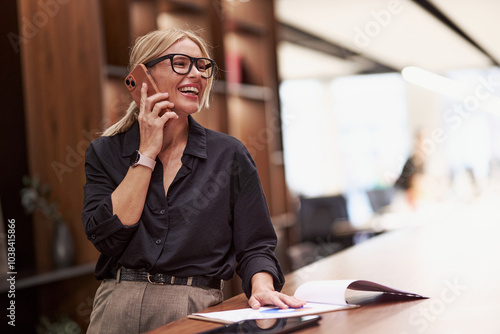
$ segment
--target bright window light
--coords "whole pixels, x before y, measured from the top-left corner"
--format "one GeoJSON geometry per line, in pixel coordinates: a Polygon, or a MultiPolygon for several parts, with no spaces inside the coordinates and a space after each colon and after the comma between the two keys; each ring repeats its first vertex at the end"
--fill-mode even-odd
{"type": "Polygon", "coordinates": [[[293,193],[307,197],[333,195],[354,190],[364,191],[368,189],[391,186],[407,156],[409,147],[407,116],[404,82],[399,74],[383,74],[345,77],[334,80],[289,80],[282,83],[280,90],[282,105],[283,135],[286,173],[288,185],[293,193]]]}
{"type": "Polygon", "coordinates": [[[493,94],[500,83],[480,77],[478,82],[468,83],[458,81],[447,78],[411,65],[402,70],[402,77],[408,82],[451,98],[458,100],[471,109],[481,109],[500,116],[500,99],[493,94]]]}

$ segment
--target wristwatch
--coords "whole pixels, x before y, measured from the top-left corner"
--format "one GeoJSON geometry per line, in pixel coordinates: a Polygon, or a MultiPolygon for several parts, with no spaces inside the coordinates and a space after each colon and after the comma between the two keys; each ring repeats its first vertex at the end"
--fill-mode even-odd
{"type": "Polygon", "coordinates": [[[131,155],[130,160],[130,166],[133,167],[137,167],[138,165],[142,165],[150,168],[154,170],[156,163],[156,161],[144,155],[143,155],[137,150],[131,155]]]}

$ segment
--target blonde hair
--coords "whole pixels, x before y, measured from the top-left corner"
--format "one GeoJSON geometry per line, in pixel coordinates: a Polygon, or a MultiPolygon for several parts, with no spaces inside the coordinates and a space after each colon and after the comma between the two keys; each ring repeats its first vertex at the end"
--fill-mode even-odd
{"type": "MultiPolygon", "coordinates": [[[[136,39],[135,45],[132,49],[129,62],[129,71],[136,67],[137,65],[146,63],[157,58],[167,49],[175,43],[183,39],[187,38],[197,44],[202,53],[203,57],[210,58],[209,49],[208,44],[192,31],[180,29],[170,29],[168,30],[156,30],[136,39]]],[[[128,108],[124,117],[104,131],[102,136],[112,136],[119,133],[127,131],[137,120],[139,112],[139,108],[133,100],[128,108]]],[[[199,111],[204,107],[209,107],[209,96],[212,88],[215,74],[208,81],[200,105],[199,111]]]]}

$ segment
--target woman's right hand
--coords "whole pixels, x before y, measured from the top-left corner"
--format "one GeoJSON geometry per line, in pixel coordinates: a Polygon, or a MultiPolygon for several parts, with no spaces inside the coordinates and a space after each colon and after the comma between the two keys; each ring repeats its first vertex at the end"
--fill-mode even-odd
{"type": "Polygon", "coordinates": [[[143,83],[141,90],[141,97],[139,109],[140,109],[138,119],[140,130],[140,145],[139,150],[142,154],[155,160],[162,147],[163,141],[163,131],[165,126],[169,120],[178,118],[177,113],[170,111],[174,106],[173,102],[168,101],[169,93],[157,93],[147,98],[147,84],[143,83]],[[164,108],[166,111],[161,116],[160,113],[164,108]]]}

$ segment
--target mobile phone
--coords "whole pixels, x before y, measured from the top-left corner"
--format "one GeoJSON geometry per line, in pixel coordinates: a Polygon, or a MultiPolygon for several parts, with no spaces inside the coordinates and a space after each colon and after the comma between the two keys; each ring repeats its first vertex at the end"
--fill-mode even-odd
{"type": "Polygon", "coordinates": [[[252,320],[246,320],[216,328],[211,330],[205,331],[199,334],[217,334],[240,333],[257,333],[278,334],[289,333],[312,326],[318,325],[318,321],[322,318],[318,315],[311,315],[309,316],[293,317],[283,318],[252,320]]]}
{"type": "Polygon", "coordinates": [[[147,91],[147,97],[160,92],[149,71],[144,64],[139,64],[128,74],[124,81],[125,85],[131,94],[137,106],[140,106],[141,90],[143,82],[146,82],[148,90],[147,91]]]}

